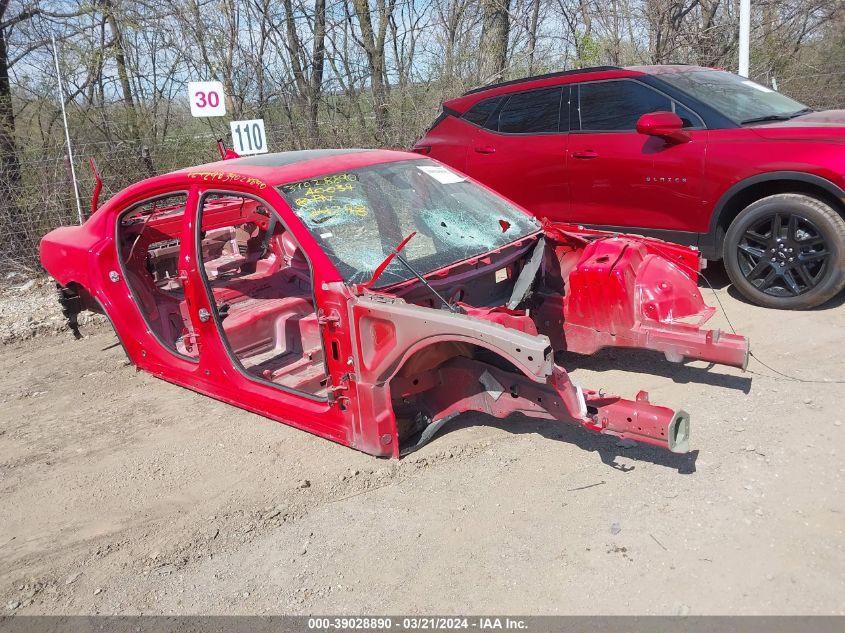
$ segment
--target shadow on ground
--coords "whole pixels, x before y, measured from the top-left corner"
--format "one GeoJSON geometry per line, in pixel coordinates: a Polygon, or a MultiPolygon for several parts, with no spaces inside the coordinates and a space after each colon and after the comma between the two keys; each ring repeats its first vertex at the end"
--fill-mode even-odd
{"type": "MultiPolygon", "coordinates": [[[[775,308],[767,308],[762,306],[758,306],[743,296],[732,284],[726,291],[733,299],[755,307],[760,310],[775,314],[782,311],[775,308]]],[[[839,308],[845,303],[845,291],[840,293],[824,303],[809,310],[816,311],[822,311],[839,308]]]]}
{"type": "Polygon", "coordinates": [[[567,370],[582,369],[599,372],[619,370],[637,373],[644,373],[668,378],[677,384],[698,383],[741,391],[746,394],[750,392],[752,379],[746,376],[738,376],[721,372],[722,368],[711,363],[704,367],[681,363],[670,363],[660,353],[647,350],[616,348],[607,348],[589,356],[585,356],[569,353],[562,353],[556,356],[556,362],[567,370]]]}
{"type": "Polygon", "coordinates": [[[676,470],[680,474],[693,474],[696,470],[695,464],[698,457],[698,449],[685,454],[678,454],[640,443],[626,449],[615,437],[593,433],[573,424],[548,420],[536,420],[520,414],[513,415],[505,419],[501,419],[481,414],[464,414],[447,423],[435,437],[432,442],[451,432],[475,426],[484,426],[501,429],[513,434],[537,434],[548,440],[565,442],[576,446],[586,452],[595,452],[603,463],[616,470],[623,472],[629,472],[635,469],[635,465],[627,466],[617,463],[615,458],[622,456],[639,461],[648,462],[676,470]]]}
{"type": "Polygon", "coordinates": [[[723,265],[722,261],[708,261],[707,267],[700,274],[698,284],[702,291],[709,288],[718,289],[722,289],[732,284],[723,265]]]}
{"type": "MultiPolygon", "coordinates": [[[[759,306],[745,297],[733,286],[721,261],[708,262],[708,268],[701,272],[705,279],[699,278],[698,284],[707,303],[713,305],[715,301],[712,296],[708,296],[709,288],[718,289],[727,288],[727,292],[730,297],[747,305],[753,306],[759,310],[777,314],[781,310],[759,306]]],[[[835,309],[845,304],[845,290],[823,304],[811,310],[817,311],[835,309]]]]}

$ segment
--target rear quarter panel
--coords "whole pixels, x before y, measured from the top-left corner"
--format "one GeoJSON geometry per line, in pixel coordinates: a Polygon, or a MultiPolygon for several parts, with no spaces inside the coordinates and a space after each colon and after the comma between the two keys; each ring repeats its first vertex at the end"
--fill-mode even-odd
{"type": "Polygon", "coordinates": [[[450,115],[445,117],[442,121],[427,133],[416,145],[431,146],[431,151],[427,156],[440,161],[462,172],[466,170],[467,154],[474,134],[478,128],[467,122],[454,116],[450,115]]]}
{"type": "Polygon", "coordinates": [[[80,226],[61,227],[52,231],[42,238],[39,245],[40,257],[42,264],[47,271],[58,283],[66,286],[71,280],[81,284],[90,290],[90,268],[92,260],[90,254],[102,240],[102,235],[88,224],[80,226]]]}

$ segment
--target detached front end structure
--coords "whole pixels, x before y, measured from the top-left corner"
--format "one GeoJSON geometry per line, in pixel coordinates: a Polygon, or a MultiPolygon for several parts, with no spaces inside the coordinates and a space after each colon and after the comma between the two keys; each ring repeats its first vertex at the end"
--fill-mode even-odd
{"type": "Polygon", "coordinates": [[[41,241],[42,264],[58,282],[63,309],[72,326],[80,309],[106,313],[132,362],[158,377],[377,456],[398,457],[425,444],[449,420],[463,412],[478,411],[502,418],[514,413],[568,423],[680,452],[688,451],[689,415],[650,403],[644,391],[631,401],[576,386],[555,359],[557,351],[589,354],[610,345],[661,351],[669,360],[696,359],[745,368],[749,342],[741,336],[703,328],[714,309],[705,305],[695,280],[701,263],[695,250],[633,235],[616,235],[568,225],[541,224],[523,210],[470,179],[433,161],[399,151],[317,150],[226,160],[145,180],[115,195],[82,226],[56,229],[41,241]]]}

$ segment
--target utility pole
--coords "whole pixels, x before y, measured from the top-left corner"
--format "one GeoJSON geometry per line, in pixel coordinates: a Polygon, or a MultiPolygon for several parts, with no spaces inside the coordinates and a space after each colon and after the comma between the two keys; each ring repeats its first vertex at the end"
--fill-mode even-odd
{"type": "Polygon", "coordinates": [[[55,65],[57,74],[58,94],[62,115],[67,146],[71,175],[73,182],[75,198],[78,216],[78,221],[81,226],[83,219],[81,208],[80,196],[76,176],[72,149],[64,100],[64,95],[57,47],[54,35],[51,34],[51,38],[55,65]]]}
{"type": "Polygon", "coordinates": [[[740,0],[739,42],[739,60],[738,75],[745,77],[749,77],[749,68],[750,29],[750,0],[740,0]]]}

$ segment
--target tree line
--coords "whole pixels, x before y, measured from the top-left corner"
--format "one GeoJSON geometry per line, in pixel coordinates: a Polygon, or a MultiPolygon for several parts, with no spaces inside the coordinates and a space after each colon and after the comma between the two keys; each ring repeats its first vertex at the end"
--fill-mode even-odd
{"type": "MultiPolygon", "coordinates": [[[[736,69],[740,0],[175,0],[169,4],[150,0],[0,0],[0,189],[0,231],[10,258],[31,251],[39,232],[68,217],[72,198],[64,164],[64,140],[51,39],[55,38],[73,144],[79,148],[78,169],[90,154],[98,157],[112,190],[145,176],[214,158],[211,138],[227,136],[229,118],[264,118],[274,150],[327,146],[410,146],[437,114],[440,102],[478,85],[543,72],[606,64],[689,63],[736,69]],[[218,80],[225,86],[227,119],[191,119],[188,109],[187,81],[218,80]],[[37,164],[52,160],[48,187],[37,164]]],[[[840,107],[845,97],[845,0],[752,0],[752,77],[818,107],[840,107]]]]}

